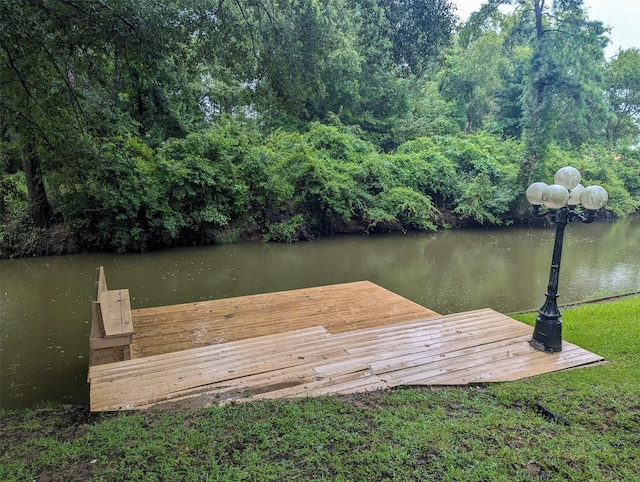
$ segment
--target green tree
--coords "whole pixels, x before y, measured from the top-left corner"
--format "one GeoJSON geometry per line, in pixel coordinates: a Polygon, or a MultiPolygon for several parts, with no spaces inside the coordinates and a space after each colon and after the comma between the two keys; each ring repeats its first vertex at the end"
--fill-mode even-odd
{"type": "Polygon", "coordinates": [[[492,32],[498,32],[503,38],[503,56],[511,59],[507,62],[503,61],[499,75],[503,84],[495,99],[498,109],[496,128],[508,135],[522,135],[526,143],[519,182],[526,186],[533,178],[542,178],[549,158],[549,150],[554,143],[575,149],[588,140],[602,138],[608,113],[603,91],[604,47],[607,41],[604,36],[605,30],[601,22],[589,20],[581,0],[491,0],[472,16],[461,32],[461,40],[468,49],[492,32]],[[505,4],[512,5],[514,10],[505,17],[498,13],[498,7],[505,4]]]}
{"type": "Polygon", "coordinates": [[[408,0],[389,2],[378,0],[358,0],[353,2],[352,13],[356,29],[357,49],[361,57],[360,72],[357,82],[353,84],[356,102],[348,113],[339,110],[341,120],[346,123],[359,125],[368,134],[370,139],[390,151],[407,140],[412,133],[420,132],[424,121],[415,115],[423,111],[415,106],[424,99],[421,94],[425,79],[436,70],[437,65],[451,41],[456,19],[451,2],[442,0],[427,2],[408,0]]]}
{"type": "Polygon", "coordinates": [[[615,144],[625,143],[630,144],[637,144],[640,130],[640,49],[634,48],[626,50],[620,50],[608,64],[605,73],[605,82],[607,99],[613,114],[606,127],[607,140],[615,144]]]}
{"type": "Polygon", "coordinates": [[[337,110],[340,105],[352,106],[353,85],[358,77],[361,60],[354,48],[353,17],[345,0],[330,0],[323,2],[308,0],[284,0],[278,1],[252,0],[247,2],[216,2],[194,33],[194,38],[209,88],[206,99],[217,113],[258,115],[268,126],[299,125],[305,122],[324,119],[332,110],[337,110]]]}
{"type": "Polygon", "coordinates": [[[525,156],[521,171],[522,184],[527,185],[535,178],[542,176],[548,148],[554,140],[565,141],[574,146],[579,146],[585,139],[585,133],[593,133],[603,123],[605,110],[602,98],[601,76],[604,63],[603,47],[606,41],[603,36],[605,32],[601,22],[588,20],[581,0],[554,1],[550,6],[546,0],[523,1],[519,2],[523,21],[529,18],[532,26],[533,53],[527,75],[523,99],[523,125],[525,129],[525,156]]]}
{"type": "Polygon", "coordinates": [[[450,50],[446,58],[444,66],[440,73],[440,90],[448,100],[459,102],[465,114],[465,132],[475,132],[487,127],[491,122],[495,122],[499,107],[497,103],[498,93],[502,90],[504,80],[502,74],[507,60],[502,51],[502,39],[497,33],[489,32],[483,35],[466,47],[458,46],[450,50]]]}
{"type": "Polygon", "coordinates": [[[392,56],[395,63],[415,74],[419,75],[429,68],[434,61],[439,58],[451,42],[451,35],[457,21],[452,4],[449,0],[396,0],[391,2],[378,2],[384,9],[385,16],[388,22],[384,25],[388,28],[388,37],[391,42],[392,56]]]}
{"type": "Polygon", "coordinates": [[[166,143],[159,151],[157,170],[157,177],[168,207],[170,232],[173,238],[180,238],[184,242],[204,243],[213,241],[217,231],[230,225],[245,213],[249,204],[249,196],[248,187],[242,176],[241,164],[251,157],[251,143],[249,137],[238,131],[237,126],[230,122],[221,124],[203,133],[193,133],[182,139],[174,139],[166,143]]]}
{"type": "Polygon", "coordinates": [[[187,88],[179,75],[176,60],[180,58],[178,45],[186,43],[179,6],[148,1],[119,0],[115,2],[62,0],[43,1],[11,0],[0,4],[0,64],[1,112],[3,120],[2,141],[12,145],[21,158],[28,189],[31,217],[36,225],[46,227],[51,223],[55,207],[52,195],[55,188],[49,181],[50,174],[61,168],[71,166],[80,171],[93,167],[83,162],[84,153],[93,151],[103,138],[136,132],[153,143],[168,136],[185,135],[184,121],[187,117],[176,101],[187,88]]]}

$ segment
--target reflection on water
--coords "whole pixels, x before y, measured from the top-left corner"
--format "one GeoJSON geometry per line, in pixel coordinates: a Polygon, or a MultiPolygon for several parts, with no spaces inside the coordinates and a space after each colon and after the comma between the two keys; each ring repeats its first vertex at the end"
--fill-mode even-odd
{"type": "MultiPolygon", "coordinates": [[[[0,403],[3,408],[29,406],[45,401],[77,403],[87,401],[86,378],[92,295],[96,267],[104,265],[109,288],[129,288],[133,308],[179,303],[361,280],[369,280],[442,314],[487,307],[506,313],[539,308],[544,301],[554,237],[554,228],[509,227],[502,229],[453,231],[438,233],[413,233],[365,237],[348,236],[308,243],[289,245],[254,243],[203,248],[177,249],[141,254],[98,254],[0,261],[0,403]]],[[[560,281],[560,303],[568,303],[611,294],[640,290],[640,219],[635,218],[619,222],[590,224],[572,223],[566,229],[560,281]]]]}

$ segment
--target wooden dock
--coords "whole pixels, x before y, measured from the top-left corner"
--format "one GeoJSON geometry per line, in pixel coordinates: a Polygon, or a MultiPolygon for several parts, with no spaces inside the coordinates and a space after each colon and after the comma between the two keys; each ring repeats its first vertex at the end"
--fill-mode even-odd
{"type": "Polygon", "coordinates": [[[133,332],[129,346],[113,352],[113,361],[103,354],[93,357],[89,371],[91,411],[106,411],[148,408],[153,405],[189,399],[200,405],[270,398],[292,398],[382,389],[406,385],[455,385],[513,380],[601,361],[602,357],[565,342],[561,353],[549,354],[535,350],[528,345],[533,328],[490,309],[442,316],[368,281],[169,306],[132,310],[133,332]],[[121,351],[128,352],[128,359],[123,359],[121,351]]]}

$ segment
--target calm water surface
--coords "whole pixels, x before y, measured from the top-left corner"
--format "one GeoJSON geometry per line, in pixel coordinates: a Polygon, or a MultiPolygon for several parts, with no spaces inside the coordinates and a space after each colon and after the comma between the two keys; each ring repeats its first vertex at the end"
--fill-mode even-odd
{"type": "MultiPolygon", "coordinates": [[[[202,248],[175,249],[143,254],[93,254],[17,260],[0,260],[0,407],[5,408],[32,406],[43,402],[86,403],[89,397],[86,381],[92,293],[96,267],[104,265],[109,288],[129,288],[133,308],[188,302],[362,280],[369,280],[442,314],[487,307],[506,313],[539,308],[544,301],[555,230],[551,228],[511,227],[507,228],[370,236],[349,236],[292,245],[253,243],[202,248]]],[[[598,297],[640,290],[640,218],[587,225],[572,223],[566,229],[560,281],[560,304],[598,297]]]]}

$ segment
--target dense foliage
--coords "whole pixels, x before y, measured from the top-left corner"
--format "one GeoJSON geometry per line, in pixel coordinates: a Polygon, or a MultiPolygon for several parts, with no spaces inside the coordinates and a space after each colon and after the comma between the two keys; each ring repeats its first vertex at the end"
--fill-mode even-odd
{"type": "Polygon", "coordinates": [[[580,0],[548,3],[544,0],[491,0],[461,26],[449,1],[313,0],[164,2],[132,0],[1,0],[0,5],[0,257],[102,249],[135,250],[174,245],[230,242],[248,238],[288,242],[332,233],[439,228],[510,223],[524,218],[523,190],[531,180],[550,180],[556,168],[570,163],[582,171],[586,183],[600,183],[610,192],[609,214],[621,217],[637,211],[640,201],[640,87],[637,74],[640,50],[630,48],[605,61],[606,30],[599,21],[589,20],[580,0]],[[497,8],[511,3],[510,14],[497,8]]]}

